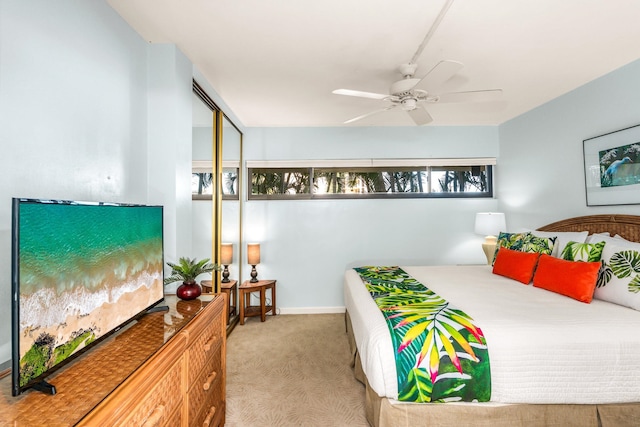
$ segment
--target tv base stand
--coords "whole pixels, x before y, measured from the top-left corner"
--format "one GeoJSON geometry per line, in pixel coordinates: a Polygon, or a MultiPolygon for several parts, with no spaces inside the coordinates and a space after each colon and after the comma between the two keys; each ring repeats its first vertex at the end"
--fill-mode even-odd
{"type": "Polygon", "coordinates": [[[165,312],[169,311],[169,307],[167,306],[154,306],[145,311],[144,313],[147,314],[159,312],[165,312]]]}
{"type": "Polygon", "coordinates": [[[55,386],[43,380],[39,382],[32,385],[31,388],[44,393],[47,394],[54,395],[56,394],[56,390],[55,386]]]}

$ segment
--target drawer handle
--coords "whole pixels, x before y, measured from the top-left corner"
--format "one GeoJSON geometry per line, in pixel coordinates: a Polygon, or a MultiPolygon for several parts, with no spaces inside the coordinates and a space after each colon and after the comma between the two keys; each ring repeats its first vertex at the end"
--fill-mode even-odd
{"type": "Polygon", "coordinates": [[[142,426],[145,427],[151,427],[158,426],[163,416],[164,416],[165,408],[163,405],[159,405],[161,406],[156,407],[147,418],[145,421],[142,426]]]}
{"type": "Polygon", "coordinates": [[[210,390],[208,389],[212,386],[211,385],[217,376],[217,372],[215,371],[213,371],[207,378],[205,381],[205,383],[203,385],[203,389],[206,390],[210,390]]]}
{"type": "Polygon", "coordinates": [[[207,427],[211,425],[210,424],[214,416],[216,411],[216,407],[214,406],[212,406],[209,411],[203,423],[203,427],[207,427]]]}
{"type": "Polygon", "coordinates": [[[210,340],[205,343],[203,347],[205,351],[206,352],[210,351],[215,341],[213,337],[210,340]]]}

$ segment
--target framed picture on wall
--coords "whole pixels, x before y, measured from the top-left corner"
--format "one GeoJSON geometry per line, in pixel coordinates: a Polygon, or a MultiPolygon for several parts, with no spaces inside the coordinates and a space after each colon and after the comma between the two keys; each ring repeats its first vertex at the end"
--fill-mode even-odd
{"type": "Polygon", "coordinates": [[[633,126],[584,140],[583,144],[585,175],[586,198],[587,206],[640,204],[640,125],[633,126]]]}

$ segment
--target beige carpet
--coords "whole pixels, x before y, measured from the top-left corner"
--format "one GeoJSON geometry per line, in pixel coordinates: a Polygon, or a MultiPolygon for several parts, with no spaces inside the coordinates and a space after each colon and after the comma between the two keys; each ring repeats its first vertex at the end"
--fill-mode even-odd
{"type": "Polygon", "coordinates": [[[364,401],[364,386],[353,377],[343,314],[314,314],[310,315],[286,315],[268,316],[263,324],[258,317],[247,319],[244,325],[237,325],[229,337],[227,343],[227,398],[226,427],[279,426],[368,426],[365,416],[364,401]]]}

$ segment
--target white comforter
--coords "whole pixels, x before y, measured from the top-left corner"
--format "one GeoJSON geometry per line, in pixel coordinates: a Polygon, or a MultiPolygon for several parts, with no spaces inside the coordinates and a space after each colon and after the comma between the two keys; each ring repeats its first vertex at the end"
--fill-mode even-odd
{"type": "MultiPolygon", "coordinates": [[[[490,356],[492,387],[491,402],[512,403],[562,403],[579,404],[640,402],[640,312],[631,309],[598,300],[585,304],[564,296],[492,274],[491,266],[429,266],[425,267],[403,267],[409,274],[473,318],[485,334],[490,356]]],[[[380,396],[397,399],[397,384],[395,364],[390,336],[383,316],[355,271],[350,269],[345,273],[345,304],[351,318],[354,333],[363,368],[371,387],[380,396]]]]}

